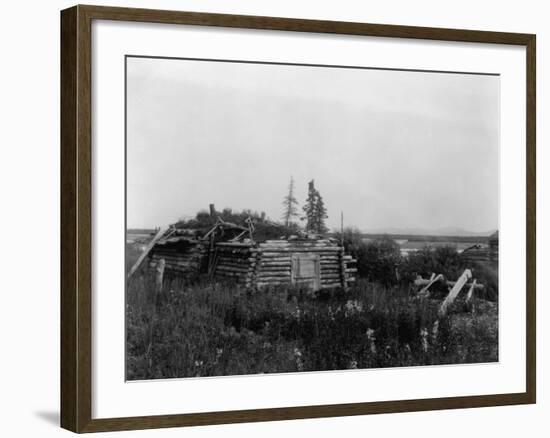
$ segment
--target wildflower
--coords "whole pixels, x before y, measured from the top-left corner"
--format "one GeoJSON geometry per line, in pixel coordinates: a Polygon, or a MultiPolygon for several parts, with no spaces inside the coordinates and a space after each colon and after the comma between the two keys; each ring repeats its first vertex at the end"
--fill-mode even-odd
{"type": "Polygon", "coordinates": [[[356,300],[348,300],[345,305],[345,316],[353,315],[357,313],[360,313],[363,309],[363,304],[356,300]]]}
{"type": "Polygon", "coordinates": [[[426,328],[422,328],[420,332],[421,341],[422,345],[422,348],[425,353],[428,351],[428,331],[426,328]]]}
{"type": "Polygon", "coordinates": [[[434,344],[437,340],[439,328],[439,320],[436,320],[433,326],[432,331],[432,341],[434,344]]]}
{"type": "Polygon", "coordinates": [[[202,366],[204,362],[202,360],[198,361],[200,360],[195,360],[194,364],[196,368],[197,367],[201,367],[202,366]]]}
{"type": "Polygon", "coordinates": [[[357,369],[357,365],[358,365],[356,360],[352,360],[349,365],[348,368],[351,369],[357,369]]]}
{"type": "Polygon", "coordinates": [[[372,354],[376,354],[376,347],[375,343],[376,339],[374,335],[374,331],[372,328],[368,328],[366,332],[367,339],[369,343],[370,350],[372,354]]]}
{"type": "Polygon", "coordinates": [[[331,321],[334,321],[335,319],[334,314],[335,316],[335,313],[332,308],[333,307],[329,305],[328,308],[328,315],[331,321]]]}
{"type": "Polygon", "coordinates": [[[217,348],[216,351],[216,359],[219,359],[223,353],[223,349],[219,348],[217,348]]]}
{"type": "Polygon", "coordinates": [[[302,354],[298,348],[294,348],[294,353],[296,364],[298,371],[303,371],[303,365],[302,354]]]}

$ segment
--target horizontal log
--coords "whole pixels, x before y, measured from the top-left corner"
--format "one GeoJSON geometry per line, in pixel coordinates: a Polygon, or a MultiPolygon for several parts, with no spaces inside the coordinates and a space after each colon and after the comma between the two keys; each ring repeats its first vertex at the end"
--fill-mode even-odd
{"type": "Polygon", "coordinates": [[[156,258],[156,257],[151,260],[151,262],[157,262],[163,259],[167,262],[171,262],[190,263],[194,263],[198,262],[199,259],[189,258],[183,257],[177,258],[179,257],[160,257],[156,258]]]}
{"type": "Polygon", "coordinates": [[[255,246],[255,244],[253,243],[233,242],[218,242],[217,241],[216,246],[232,248],[249,248],[255,246]]]}
{"type": "MultiPolygon", "coordinates": [[[[416,278],[418,279],[414,280],[414,285],[420,287],[426,286],[430,283],[430,279],[416,278]]],[[[450,281],[445,279],[435,282],[451,288],[453,286],[456,284],[456,281],[450,281]]],[[[476,290],[481,290],[485,289],[483,284],[475,283],[474,288],[476,290]]],[[[466,287],[471,287],[473,283],[468,283],[463,286],[466,287]]]]}
{"type": "Polygon", "coordinates": [[[334,242],[330,242],[325,240],[268,240],[263,242],[259,243],[259,246],[269,246],[274,245],[279,246],[290,245],[299,246],[297,245],[318,246],[338,246],[338,244],[334,242]]]}
{"type": "Polygon", "coordinates": [[[282,275],[289,276],[291,275],[291,271],[289,270],[264,270],[266,271],[259,270],[261,271],[256,271],[254,272],[256,276],[259,276],[264,275],[262,276],[269,275],[282,275]]]}
{"type": "Polygon", "coordinates": [[[219,254],[230,254],[235,255],[239,254],[246,255],[254,255],[256,251],[255,249],[251,248],[242,248],[220,247],[216,247],[214,251],[218,253],[219,254]]]}
{"type": "Polygon", "coordinates": [[[285,285],[289,285],[289,283],[287,282],[283,282],[272,281],[268,282],[257,282],[256,285],[259,288],[263,288],[271,286],[278,286],[285,285]]]}
{"type": "Polygon", "coordinates": [[[257,258],[263,261],[288,261],[292,260],[290,254],[282,254],[276,253],[278,254],[262,254],[257,258]]]}
{"type": "Polygon", "coordinates": [[[216,257],[217,259],[222,260],[234,261],[243,262],[252,262],[256,261],[256,257],[243,257],[231,255],[222,254],[218,254],[216,257]]]}
{"type": "Polygon", "coordinates": [[[256,265],[256,261],[247,261],[249,260],[243,261],[227,259],[215,259],[215,263],[219,264],[241,266],[252,266],[256,265]]]}
{"type": "MultiPolygon", "coordinates": [[[[198,268],[199,264],[193,263],[172,262],[169,262],[165,261],[166,266],[176,266],[181,267],[198,268]]],[[[148,265],[151,267],[155,267],[159,264],[156,262],[152,262],[148,265]]]]}
{"type": "Polygon", "coordinates": [[[260,257],[256,260],[259,262],[268,264],[269,263],[287,263],[287,264],[291,263],[291,258],[292,257],[289,256],[285,257],[276,257],[270,258],[264,257],[260,257]]]}
{"type": "Polygon", "coordinates": [[[275,276],[281,276],[290,277],[291,275],[290,271],[259,271],[261,272],[256,272],[254,273],[256,277],[275,276]]]}
{"type": "Polygon", "coordinates": [[[254,272],[254,267],[244,267],[225,265],[214,265],[214,269],[219,270],[229,271],[242,272],[254,272]]]}
{"type": "Polygon", "coordinates": [[[260,277],[256,277],[256,281],[259,282],[279,281],[281,281],[285,283],[290,284],[291,278],[290,280],[290,276],[269,276],[263,277],[265,276],[258,276],[260,277]]]}
{"type": "Polygon", "coordinates": [[[216,273],[229,273],[244,274],[248,274],[253,272],[249,270],[233,269],[220,267],[216,267],[214,271],[216,273]]]}
{"type": "Polygon", "coordinates": [[[214,272],[214,275],[227,275],[231,274],[232,275],[243,276],[248,275],[252,275],[252,273],[247,271],[241,271],[221,270],[217,270],[217,268],[214,272]]]}
{"type": "Polygon", "coordinates": [[[288,243],[299,243],[303,242],[310,243],[316,242],[325,243],[333,243],[328,239],[314,239],[316,240],[310,239],[266,239],[263,243],[277,243],[281,242],[288,243]]]}
{"type": "Polygon", "coordinates": [[[295,246],[277,247],[272,246],[268,247],[263,247],[259,248],[261,253],[276,252],[336,252],[341,252],[343,248],[337,247],[326,246],[320,247],[301,247],[295,246]]]}
{"type": "Polygon", "coordinates": [[[332,283],[328,284],[321,284],[321,289],[330,289],[335,288],[342,287],[342,284],[340,283],[332,283]]]}
{"type": "Polygon", "coordinates": [[[224,277],[228,278],[237,279],[245,278],[245,275],[241,274],[229,273],[217,273],[216,272],[215,277],[224,277]]]}

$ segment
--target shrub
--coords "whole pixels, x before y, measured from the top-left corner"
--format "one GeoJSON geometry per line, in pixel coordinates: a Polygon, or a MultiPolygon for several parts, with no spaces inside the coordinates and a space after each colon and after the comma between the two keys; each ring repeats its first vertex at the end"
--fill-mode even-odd
{"type": "MultiPolygon", "coordinates": [[[[482,292],[477,294],[480,298],[488,299],[494,301],[498,298],[498,269],[491,266],[487,263],[474,263],[465,261],[457,251],[455,247],[449,246],[443,246],[439,247],[425,247],[417,251],[410,254],[403,259],[399,270],[403,280],[407,283],[413,282],[417,275],[428,279],[432,273],[441,274],[446,278],[450,280],[457,280],[466,268],[471,269],[473,278],[477,279],[477,282],[486,286],[482,292]]],[[[432,290],[437,293],[445,294],[448,292],[447,288],[439,283],[432,285],[432,290]]]]}
{"type": "Polygon", "coordinates": [[[401,262],[401,257],[399,245],[394,240],[387,236],[368,241],[364,241],[359,230],[349,228],[344,230],[343,237],[339,233],[336,237],[340,240],[342,238],[345,251],[353,256],[357,261],[358,276],[373,282],[379,282],[385,286],[395,285],[398,281],[396,271],[401,262]]]}
{"type": "MultiPolygon", "coordinates": [[[[254,230],[253,235],[255,240],[260,241],[268,239],[277,239],[281,237],[296,234],[300,231],[297,224],[291,223],[287,226],[270,221],[265,219],[263,215],[255,211],[247,209],[238,212],[234,211],[230,208],[225,208],[221,211],[217,211],[215,215],[211,216],[209,212],[203,210],[198,212],[194,218],[185,220],[181,220],[174,224],[175,228],[193,230],[197,236],[201,236],[208,232],[215,224],[219,217],[227,222],[246,227],[246,219],[251,218],[254,224],[254,230]]],[[[231,238],[240,233],[240,230],[226,230],[225,238],[231,238]]]]}

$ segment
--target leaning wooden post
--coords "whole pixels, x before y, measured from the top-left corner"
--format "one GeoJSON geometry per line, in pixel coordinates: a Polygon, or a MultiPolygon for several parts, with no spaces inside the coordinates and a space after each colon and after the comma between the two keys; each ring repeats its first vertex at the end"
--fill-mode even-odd
{"type": "Polygon", "coordinates": [[[165,259],[163,258],[159,260],[159,261],[156,268],[155,285],[155,301],[158,306],[159,298],[159,297],[162,291],[163,284],[163,280],[165,268],[165,259]]]}
{"type": "Polygon", "coordinates": [[[148,360],[149,368],[151,369],[153,363],[152,360],[152,354],[153,340],[154,328],[156,324],[157,318],[157,309],[159,305],[160,301],[160,295],[162,291],[164,271],[165,269],[165,259],[163,258],[159,260],[156,268],[155,283],[155,291],[154,302],[155,304],[152,311],[152,316],[151,321],[149,327],[149,341],[148,346],[146,352],[146,357],[148,360]]]}
{"type": "Polygon", "coordinates": [[[429,288],[436,282],[437,282],[444,279],[443,275],[441,273],[436,276],[433,272],[426,286],[420,291],[419,291],[417,295],[421,297],[425,297],[426,298],[430,296],[429,288]]]}
{"type": "Polygon", "coordinates": [[[473,296],[473,292],[475,288],[477,281],[478,280],[474,279],[471,285],[467,295],[466,301],[467,303],[470,302],[473,296]]]}
{"type": "Polygon", "coordinates": [[[453,302],[459,293],[468,280],[472,277],[472,272],[468,269],[466,269],[457,281],[443,302],[439,310],[439,316],[440,318],[445,316],[448,308],[453,302]]]}

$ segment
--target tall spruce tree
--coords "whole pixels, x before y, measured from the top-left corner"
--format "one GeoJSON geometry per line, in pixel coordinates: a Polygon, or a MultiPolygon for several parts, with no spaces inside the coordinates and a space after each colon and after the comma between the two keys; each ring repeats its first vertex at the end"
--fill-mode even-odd
{"type": "Polygon", "coordinates": [[[311,180],[308,184],[308,196],[304,205],[303,210],[305,214],[301,219],[306,221],[305,230],[309,232],[315,232],[315,222],[316,198],[316,191],[314,185],[314,180],[311,180]]]}
{"type": "Polygon", "coordinates": [[[318,190],[315,189],[314,180],[311,180],[308,184],[308,196],[303,209],[305,216],[301,219],[306,221],[305,229],[310,232],[320,234],[326,233],[328,230],[325,224],[325,220],[328,216],[321,196],[318,190]]]}
{"type": "Polygon", "coordinates": [[[297,207],[298,203],[294,195],[294,180],[292,176],[291,176],[287,194],[283,201],[284,212],[283,213],[283,219],[286,227],[288,227],[292,224],[292,220],[298,215],[297,207]]]}
{"type": "Polygon", "coordinates": [[[316,233],[321,234],[327,233],[328,229],[325,224],[325,219],[328,218],[327,211],[324,205],[324,202],[319,192],[316,189],[316,204],[315,208],[316,214],[316,233]]]}

